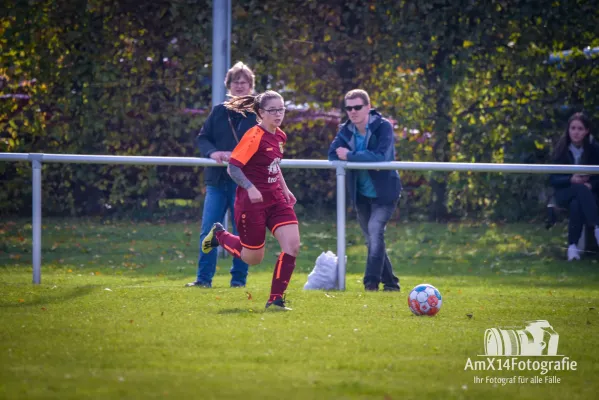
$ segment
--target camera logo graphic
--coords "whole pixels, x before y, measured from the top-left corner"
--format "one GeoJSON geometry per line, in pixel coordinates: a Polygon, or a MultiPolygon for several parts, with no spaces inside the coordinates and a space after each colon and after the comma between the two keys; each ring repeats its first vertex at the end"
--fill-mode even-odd
{"type": "Polygon", "coordinates": [[[520,330],[493,328],[486,330],[484,336],[485,355],[490,356],[556,356],[558,348],[559,335],[546,320],[527,321],[525,328],[520,330]]]}

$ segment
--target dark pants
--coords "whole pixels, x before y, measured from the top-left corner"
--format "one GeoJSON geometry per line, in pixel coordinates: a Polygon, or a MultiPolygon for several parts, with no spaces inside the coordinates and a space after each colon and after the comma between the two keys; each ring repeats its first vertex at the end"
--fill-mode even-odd
{"type": "Polygon", "coordinates": [[[569,188],[557,189],[554,194],[556,202],[560,207],[568,209],[569,213],[568,245],[575,244],[578,242],[581,235],[583,225],[592,226],[592,227],[599,226],[599,214],[595,196],[591,190],[583,184],[572,184],[569,188]]]}
{"type": "Polygon", "coordinates": [[[386,251],[386,247],[384,235],[387,223],[395,210],[397,203],[386,205],[375,204],[371,199],[358,195],[357,207],[357,215],[360,226],[364,234],[368,253],[365,273],[363,281],[365,288],[369,290],[377,290],[380,282],[382,282],[386,290],[397,290],[400,288],[399,283],[399,279],[394,275],[391,263],[386,251]]]}

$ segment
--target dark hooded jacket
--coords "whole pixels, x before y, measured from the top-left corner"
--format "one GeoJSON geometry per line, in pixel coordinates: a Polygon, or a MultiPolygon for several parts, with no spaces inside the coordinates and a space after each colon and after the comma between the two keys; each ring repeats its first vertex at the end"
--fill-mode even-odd
{"type": "MultiPolygon", "coordinates": [[[[245,117],[241,114],[231,110],[227,110],[224,104],[219,104],[213,109],[196,138],[196,143],[203,158],[204,157],[209,158],[211,154],[217,151],[232,151],[243,136],[246,131],[257,124],[255,113],[246,113],[245,117]],[[237,140],[233,132],[233,127],[237,136],[237,140]]],[[[225,167],[205,167],[204,172],[204,180],[206,185],[217,186],[224,182],[231,181],[225,167]]]]}

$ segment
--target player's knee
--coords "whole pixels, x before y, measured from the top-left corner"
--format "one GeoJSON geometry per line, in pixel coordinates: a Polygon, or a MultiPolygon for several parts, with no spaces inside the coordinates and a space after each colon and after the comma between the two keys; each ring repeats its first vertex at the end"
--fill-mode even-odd
{"type": "Polygon", "coordinates": [[[261,263],[264,257],[264,251],[263,251],[257,250],[259,251],[251,251],[244,254],[243,255],[243,259],[247,264],[252,265],[256,265],[261,263]]]}
{"type": "Polygon", "coordinates": [[[261,263],[263,259],[264,258],[259,256],[255,256],[246,261],[248,265],[257,265],[261,263]]]}
{"type": "Polygon", "coordinates": [[[287,242],[283,249],[282,249],[284,253],[288,254],[294,257],[297,257],[300,247],[300,243],[299,238],[296,240],[292,240],[287,242]]]}

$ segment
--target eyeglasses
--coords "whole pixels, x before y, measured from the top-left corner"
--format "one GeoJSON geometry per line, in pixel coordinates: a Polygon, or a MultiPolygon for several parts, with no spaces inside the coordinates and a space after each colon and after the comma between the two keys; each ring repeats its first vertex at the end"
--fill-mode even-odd
{"type": "Polygon", "coordinates": [[[351,112],[353,110],[358,111],[362,109],[365,105],[357,105],[355,106],[345,106],[345,110],[349,112],[351,112]]]}
{"type": "Polygon", "coordinates": [[[280,108],[278,109],[262,109],[265,111],[270,115],[284,114],[286,110],[286,108],[280,108]]]}

